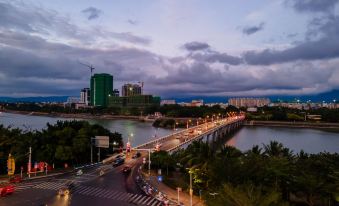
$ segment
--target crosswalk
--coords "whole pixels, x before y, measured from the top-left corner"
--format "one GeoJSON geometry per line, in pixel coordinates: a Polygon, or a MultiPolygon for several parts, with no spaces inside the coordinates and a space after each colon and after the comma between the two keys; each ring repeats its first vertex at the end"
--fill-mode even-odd
{"type": "MultiPolygon", "coordinates": [[[[100,188],[96,187],[81,185],[76,185],[73,189],[72,187],[71,193],[101,198],[105,198],[109,199],[122,201],[127,202],[138,205],[157,206],[163,205],[162,204],[162,202],[153,197],[137,194],[128,193],[119,191],[100,188]]],[[[45,182],[40,184],[33,186],[33,188],[40,189],[54,190],[58,190],[64,187],[66,183],[58,182],[45,182]]]]}
{"type": "Polygon", "coordinates": [[[15,191],[17,192],[31,188],[38,184],[42,183],[42,181],[40,182],[29,182],[21,184],[16,185],[15,187],[15,191]]]}

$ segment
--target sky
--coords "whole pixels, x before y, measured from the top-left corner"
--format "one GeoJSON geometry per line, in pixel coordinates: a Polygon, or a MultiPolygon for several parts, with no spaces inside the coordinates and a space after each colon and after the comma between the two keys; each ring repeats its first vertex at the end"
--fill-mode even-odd
{"type": "Polygon", "coordinates": [[[108,73],[114,75],[114,88],[121,90],[121,84],[144,82],[144,92],[164,97],[213,96],[257,96],[280,95],[312,95],[339,89],[339,0],[212,0],[96,0],[0,0],[0,96],[17,97],[40,96],[79,96],[80,88],[89,87],[90,70],[78,62],[95,66],[94,73],[108,73]]]}

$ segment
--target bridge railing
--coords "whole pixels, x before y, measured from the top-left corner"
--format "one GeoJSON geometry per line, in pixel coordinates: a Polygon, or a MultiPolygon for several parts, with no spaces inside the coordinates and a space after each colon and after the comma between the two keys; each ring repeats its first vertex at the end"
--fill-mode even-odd
{"type": "Polygon", "coordinates": [[[209,123],[204,123],[197,126],[194,126],[187,129],[182,130],[174,133],[172,133],[166,136],[152,140],[150,140],[150,141],[143,144],[137,146],[132,149],[138,149],[144,147],[149,146],[153,144],[161,142],[169,138],[179,134],[184,133],[189,130],[194,129],[198,127],[202,127],[201,126],[209,123]]]}
{"type": "Polygon", "coordinates": [[[225,126],[226,125],[232,124],[239,121],[240,120],[244,120],[244,117],[240,117],[240,119],[236,119],[228,121],[227,121],[223,124],[222,124],[217,127],[212,128],[199,135],[196,136],[196,137],[189,139],[189,140],[182,143],[174,147],[167,150],[167,152],[171,153],[175,151],[183,146],[200,138],[207,134],[211,133],[225,126]]]}

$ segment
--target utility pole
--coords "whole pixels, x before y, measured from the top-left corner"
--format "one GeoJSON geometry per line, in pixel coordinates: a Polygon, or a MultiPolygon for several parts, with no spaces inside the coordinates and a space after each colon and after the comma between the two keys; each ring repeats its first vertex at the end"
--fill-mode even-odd
{"type": "Polygon", "coordinates": [[[90,149],[91,155],[90,153],[91,157],[91,164],[93,164],[93,144],[92,146],[93,137],[91,137],[90,143],[91,151],[90,149]]]}
{"type": "Polygon", "coordinates": [[[98,147],[98,162],[100,162],[100,147],[98,147]]]}
{"type": "Polygon", "coordinates": [[[30,179],[31,167],[31,156],[32,150],[30,146],[29,148],[29,155],[28,168],[28,175],[30,179]]]}
{"type": "Polygon", "coordinates": [[[193,195],[192,182],[192,173],[193,172],[189,171],[190,177],[190,206],[192,206],[192,199],[193,195]]]}
{"type": "Polygon", "coordinates": [[[148,171],[149,178],[150,178],[150,174],[151,162],[151,157],[150,159],[151,155],[151,151],[149,148],[149,158],[148,171]]]}

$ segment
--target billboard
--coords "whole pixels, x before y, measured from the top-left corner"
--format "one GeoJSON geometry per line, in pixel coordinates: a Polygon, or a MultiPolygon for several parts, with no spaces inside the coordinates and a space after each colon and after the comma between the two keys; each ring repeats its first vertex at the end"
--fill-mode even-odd
{"type": "Polygon", "coordinates": [[[95,145],[96,147],[105,148],[109,148],[109,136],[95,136],[95,145]]]}

